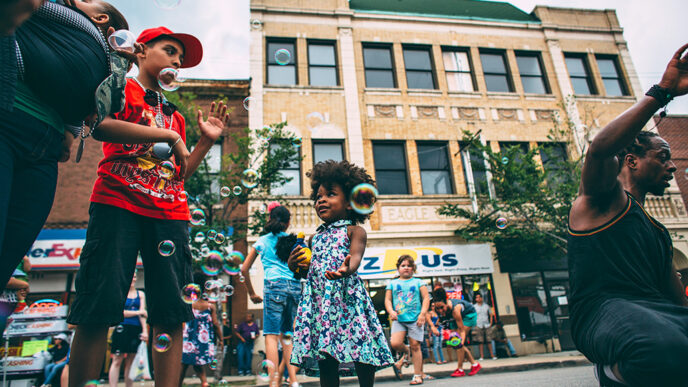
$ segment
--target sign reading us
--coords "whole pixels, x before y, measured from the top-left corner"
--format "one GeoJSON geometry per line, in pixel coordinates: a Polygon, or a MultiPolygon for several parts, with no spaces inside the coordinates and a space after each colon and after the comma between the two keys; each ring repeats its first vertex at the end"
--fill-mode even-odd
{"type": "Polygon", "coordinates": [[[396,262],[401,255],[409,255],[414,258],[417,268],[415,276],[421,277],[442,276],[449,276],[493,273],[493,262],[490,244],[465,244],[463,245],[440,245],[417,247],[370,247],[366,249],[363,259],[359,267],[358,274],[364,279],[391,278],[397,275],[396,262]]]}

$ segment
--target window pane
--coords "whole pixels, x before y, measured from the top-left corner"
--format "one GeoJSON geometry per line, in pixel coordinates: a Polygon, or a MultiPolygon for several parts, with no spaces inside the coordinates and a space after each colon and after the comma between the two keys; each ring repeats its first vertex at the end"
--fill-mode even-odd
{"type": "Polygon", "coordinates": [[[428,50],[410,50],[406,49],[403,53],[404,57],[405,67],[408,70],[432,70],[432,67],[428,50]]]}
{"type": "Polygon", "coordinates": [[[449,194],[453,193],[451,187],[451,182],[448,171],[421,171],[421,178],[422,182],[423,194],[427,195],[432,194],[449,194]]]}
{"type": "Polygon", "coordinates": [[[476,194],[481,195],[488,195],[488,185],[485,163],[484,159],[481,155],[474,151],[469,152],[471,163],[471,168],[473,176],[475,186],[476,194]]]}
{"type": "Polygon", "coordinates": [[[607,96],[620,96],[624,95],[623,90],[618,79],[603,79],[603,83],[606,91],[607,96]]]}
{"type": "Polygon", "coordinates": [[[309,47],[309,58],[310,64],[321,65],[328,65],[335,66],[335,60],[334,47],[331,45],[322,45],[310,44],[309,47]]]}
{"type": "Polygon", "coordinates": [[[458,71],[459,67],[456,52],[446,51],[444,52],[443,53],[443,59],[445,71],[458,71]]]}
{"type": "Polygon", "coordinates": [[[317,143],[313,145],[314,161],[313,159],[314,164],[327,160],[342,161],[343,157],[342,144],[317,144],[317,143]]]}
{"type": "Polygon", "coordinates": [[[499,54],[480,54],[483,70],[486,73],[499,73],[506,74],[506,69],[503,56],[499,54]]]}
{"type": "Polygon", "coordinates": [[[288,64],[294,64],[295,62],[294,47],[294,43],[276,42],[270,42],[267,49],[268,51],[268,64],[276,64],[275,57],[275,52],[281,49],[287,49],[291,55],[288,64]]]}
{"type": "Polygon", "coordinates": [[[292,85],[296,84],[296,74],[294,66],[290,66],[268,65],[268,84],[279,85],[292,85]]]}
{"type": "Polygon", "coordinates": [[[286,195],[297,196],[301,194],[300,185],[300,170],[294,170],[291,169],[287,170],[280,170],[283,176],[293,179],[283,185],[279,186],[276,185],[271,188],[271,193],[275,195],[286,195]]]}
{"type": "Polygon", "coordinates": [[[448,87],[450,91],[459,91],[470,92],[474,91],[472,80],[470,74],[466,73],[455,73],[447,72],[447,79],[448,87]]]}
{"type": "Polygon", "coordinates": [[[539,61],[537,57],[533,56],[517,56],[516,58],[520,74],[525,75],[542,75],[539,61]]]}
{"type": "Polygon", "coordinates": [[[591,91],[588,84],[587,79],[583,78],[571,78],[571,82],[573,86],[575,94],[582,95],[590,95],[591,91]]]}
{"type": "Polygon", "coordinates": [[[618,75],[614,60],[610,59],[603,59],[597,58],[597,62],[601,77],[606,78],[617,78],[618,75]]]}
{"type": "Polygon", "coordinates": [[[488,91],[497,92],[510,92],[510,88],[506,76],[500,75],[485,75],[485,79],[486,85],[488,91]]]}
{"type": "Polygon", "coordinates": [[[310,67],[309,70],[309,77],[310,85],[317,86],[337,86],[336,68],[332,67],[310,67]]]}
{"type": "Polygon", "coordinates": [[[432,74],[433,73],[429,72],[407,71],[407,80],[409,89],[434,89],[434,83],[432,74]]]}
{"type": "Polygon", "coordinates": [[[219,173],[221,169],[222,157],[222,144],[213,144],[209,151],[205,157],[208,167],[210,173],[219,173]]]}
{"type": "Polygon", "coordinates": [[[405,153],[403,144],[373,144],[374,164],[376,169],[395,169],[406,170],[405,153]]]}
{"type": "Polygon", "coordinates": [[[391,60],[391,56],[390,49],[386,48],[364,48],[364,64],[366,68],[392,68],[391,60]]]}
{"type": "Polygon", "coordinates": [[[510,273],[512,292],[513,292],[517,318],[520,331],[523,339],[531,339],[551,336],[552,332],[552,322],[548,312],[548,305],[541,275],[540,273],[510,273]]]}
{"type": "Polygon", "coordinates": [[[447,154],[447,148],[446,144],[439,144],[435,145],[418,145],[417,150],[419,162],[419,166],[421,170],[433,169],[434,170],[441,169],[448,170],[449,168],[447,154]]]}
{"type": "Polygon", "coordinates": [[[584,65],[583,58],[571,57],[566,57],[565,60],[568,71],[571,77],[576,76],[587,77],[587,72],[584,65]]]}
{"type": "Polygon", "coordinates": [[[546,89],[542,78],[538,77],[521,77],[522,81],[523,87],[525,93],[529,93],[546,94],[546,89]]]}
{"type": "Polygon", "coordinates": [[[376,171],[376,181],[378,190],[380,194],[408,194],[408,187],[406,177],[406,170],[402,171],[376,171]]]}
{"type": "Polygon", "coordinates": [[[366,86],[369,87],[394,88],[394,81],[393,74],[391,70],[365,70],[366,86]]]}

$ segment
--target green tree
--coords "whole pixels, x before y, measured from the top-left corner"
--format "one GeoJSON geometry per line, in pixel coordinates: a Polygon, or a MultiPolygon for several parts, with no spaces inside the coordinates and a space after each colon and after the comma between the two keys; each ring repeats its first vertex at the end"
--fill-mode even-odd
{"type": "MultiPolygon", "coordinates": [[[[578,191],[583,157],[573,156],[578,152],[569,152],[574,142],[572,123],[567,122],[562,126],[553,118],[554,126],[548,137],[550,141],[528,150],[515,146],[507,146],[497,152],[477,141],[477,136],[465,130],[462,149],[476,155],[483,155],[488,167],[483,169],[490,173],[493,190],[483,186],[478,192],[486,193],[471,197],[478,211],[462,205],[447,203],[438,209],[438,214],[462,219],[468,222],[454,232],[467,241],[492,242],[497,247],[497,259],[517,259],[523,257],[553,258],[560,257],[568,251],[566,239],[568,213],[578,191]]],[[[473,163],[474,170],[479,163],[473,163]]]]}
{"type": "MultiPolygon", "coordinates": [[[[248,232],[260,232],[267,220],[265,210],[269,201],[282,199],[270,194],[270,187],[280,186],[289,181],[280,171],[289,165],[290,161],[299,160],[298,148],[301,140],[285,129],[286,121],[251,131],[247,128],[226,135],[230,140],[232,152],[222,156],[220,170],[212,170],[207,157],[192,176],[184,182],[190,209],[202,209],[206,218],[203,224],[196,225],[192,223],[191,247],[194,258],[194,267],[198,268],[205,260],[208,251],[216,250],[226,257],[230,255],[229,244],[245,238],[248,232]],[[248,214],[247,206],[248,200],[264,202],[252,214],[248,214]],[[206,236],[213,235],[212,231],[223,236],[214,238],[196,239],[195,235],[200,232],[206,236]]],[[[196,103],[197,96],[190,92],[181,92],[167,96],[170,101],[176,105],[186,121],[187,139],[187,147],[191,150],[201,137],[196,118],[198,107],[196,103]]],[[[235,270],[239,262],[235,261],[235,270]]],[[[220,95],[218,101],[224,99],[220,95]]]]}

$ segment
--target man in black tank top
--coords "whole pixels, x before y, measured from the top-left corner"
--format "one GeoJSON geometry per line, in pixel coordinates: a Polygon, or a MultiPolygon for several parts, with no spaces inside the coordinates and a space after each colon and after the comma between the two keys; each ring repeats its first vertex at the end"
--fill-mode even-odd
{"type": "Polygon", "coordinates": [[[663,225],[647,214],[643,207],[647,193],[662,195],[676,170],[668,143],[655,133],[641,130],[653,115],[673,98],[688,93],[688,43],[675,53],[658,85],[653,86],[639,102],[611,122],[596,135],[586,154],[578,198],[573,203],[569,217],[568,256],[571,292],[570,300],[572,332],[577,348],[596,364],[596,372],[602,386],[635,385],[688,386],[688,307],[680,280],[672,265],[673,248],[670,235],[663,225]]]}

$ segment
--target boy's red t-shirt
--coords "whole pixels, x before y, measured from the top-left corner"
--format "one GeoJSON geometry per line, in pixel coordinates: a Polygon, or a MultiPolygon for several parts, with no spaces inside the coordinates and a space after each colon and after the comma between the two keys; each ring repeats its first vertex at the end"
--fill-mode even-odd
{"type": "MultiPolygon", "coordinates": [[[[179,168],[175,163],[175,175],[170,177],[160,165],[164,160],[152,156],[153,143],[139,144],[120,144],[103,142],[104,157],[99,164],[97,172],[98,176],[91,197],[92,202],[119,207],[140,215],[153,218],[177,220],[189,220],[189,211],[183,181],[178,178],[179,168]]],[[[134,79],[128,79],[125,90],[126,103],[124,109],[115,115],[116,119],[153,127],[157,127],[155,119],[156,107],[149,105],[144,101],[145,91],[134,79]]],[[[163,115],[165,128],[169,127],[172,119],[171,129],[180,134],[185,143],[185,122],[183,116],[176,110],[171,117],[163,115]]]]}

